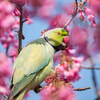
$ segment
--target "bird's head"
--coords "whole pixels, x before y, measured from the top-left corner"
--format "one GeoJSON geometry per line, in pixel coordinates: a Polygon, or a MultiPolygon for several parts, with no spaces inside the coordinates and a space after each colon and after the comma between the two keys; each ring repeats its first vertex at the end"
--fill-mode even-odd
{"type": "Polygon", "coordinates": [[[65,40],[66,36],[69,41],[69,35],[67,31],[63,28],[57,28],[50,30],[45,33],[45,37],[48,42],[55,47],[59,47],[60,50],[61,48],[61,50],[67,47],[67,43],[64,42],[64,38],[65,40]]]}

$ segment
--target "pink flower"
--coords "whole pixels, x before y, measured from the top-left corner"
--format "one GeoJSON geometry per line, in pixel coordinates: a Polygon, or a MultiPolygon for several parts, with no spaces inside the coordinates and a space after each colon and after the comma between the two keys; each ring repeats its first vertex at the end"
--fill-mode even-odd
{"type": "Polygon", "coordinates": [[[10,63],[8,57],[4,54],[0,52],[0,76],[6,76],[4,77],[9,76],[10,76],[11,72],[10,63]]]}
{"type": "Polygon", "coordinates": [[[84,58],[78,57],[72,57],[72,62],[71,60],[69,65],[69,61],[67,64],[67,62],[63,62],[63,64],[57,66],[56,70],[60,76],[59,75],[60,78],[58,79],[62,80],[62,79],[66,81],[67,82],[74,82],[80,79],[81,77],[79,74],[79,73],[83,59],[84,58]],[[71,66],[70,67],[70,65],[71,65],[71,66]]]}
{"type": "Polygon", "coordinates": [[[90,22],[91,21],[94,19],[94,15],[88,15],[87,18],[90,22]]]}
{"type": "Polygon", "coordinates": [[[93,12],[90,8],[84,7],[86,15],[90,15],[94,13],[93,12]]]}
{"type": "MultiPolygon", "coordinates": [[[[73,88],[69,86],[64,85],[62,84],[63,85],[58,85],[58,87],[56,86],[54,86],[51,84],[45,87],[41,90],[41,99],[44,100],[74,100],[75,99],[75,95],[73,91],[73,88]]],[[[59,84],[59,83],[58,82],[58,84],[59,84]]]]}
{"type": "Polygon", "coordinates": [[[91,27],[95,27],[96,25],[96,23],[94,19],[91,23],[91,27]]]}
{"type": "Polygon", "coordinates": [[[65,42],[67,46],[69,43],[69,36],[66,36],[64,39],[64,44],[65,42]]]}
{"type": "Polygon", "coordinates": [[[19,6],[24,6],[25,5],[25,1],[27,0],[9,0],[13,3],[14,3],[19,6]]]}
{"type": "Polygon", "coordinates": [[[16,16],[20,16],[21,15],[19,10],[16,8],[14,12],[15,17],[16,16]]]}
{"type": "Polygon", "coordinates": [[[85,15],[83,11],[79,11],[79,13],[78,17],[79,17],[81,21],[83,21],[85,17],[85,15]]]}
{"type": "MultiPolygon", "coordinates": [[[[51,14],[53,14],[56,3],[56,1],[54,0],[31,0],[27,2],[28,4],[29,6],[30,4],[31,9],[32,9],[34,10],[30,11],[31,13],[29,14],[33,16],[37,15],[42,18],[49,18],[49,17],[53,15],[51,14]]],[[[27,10],[26,9],[26,11],[27,11],[27,10]]]]}
{"type": "Polygon", "coordinates": [[[87,30],[83,28],[82,30],[82,28],[78,26],[74,26],[71,31],[70,39],[70,43],[74,45],[80,45],[81,43],[81,45],[87,41],[88,39],[88,31],[87,30]]]}
{"type": "Polygon", "coordinates": [[[20,24],[19,19],[19,17],[18,17],[12,27],[12,29],[18,29],[19,27],[19,22],[20,24]]]}
{"type": "Polygon", "coordinates": [[[26,24],[32,24],[33,22],[34,21],[30,18],[28,17],[25,19],[27,19],[26,24]]]}
{"type": "Polygon", "coordinates": [[[67,19],[65,15],[59,14],[57,15],[52,18],[51,19],[49,25],[50,25],[50,29],[58,27],[64,27],[64,26],[67,21],[67,19]]]}
{"type": "Polygon", "coordinates": [[[1,21],[1,26],[5,28],[9,28],[10,27],[14,24],[15,20],[15,19],[12,15],[9,15],[5,16],[4,20],[1,21]]]}
{"type": "MultiPolygon", "coordinates": [[[[5,31],[9,29],[14,23],[15,22],[15,18],[12,14],[12,12],[13,12],[15,7],[13,6],[15,5],[11,4],[7,1],[0,1],[0,31],[4,32],[2,31],[6,30],[5,31]]],[[[0,34],[1,34],[1,33],[0,32],[0,34]]]]}
{"type": "Polygon", "coordinates": [[[9,90],[8,86],[7,85],[7,79],[4,77],[0,77],[0,96],[5,95],[3,94],[8,95],[10,91],[9,90]]]}
{"type": "Polygon", "coordinates": [[[96,26],[94,13],[93,12],[92,10],[86,7],[84,7],[85,11],[85,12],[87,15],[87,19],[91,22],[92,20],[91,27],[95,27],[96,26]]]}
{"type": "Polygon", "coordinates": [[[91,7],[92,11],[94,11],[94,12],[99,14],[100,10],[100,1],[98,0],[87,0],[88,5],[91,7]]]}
{"type": "Polygon", "coordinates": [[[75,99],[75,95],[73,91],[73,88],[69,87],[62,86],[59,90],[58,93],[58,99],[56,100],[74,100],[75,99]]]}

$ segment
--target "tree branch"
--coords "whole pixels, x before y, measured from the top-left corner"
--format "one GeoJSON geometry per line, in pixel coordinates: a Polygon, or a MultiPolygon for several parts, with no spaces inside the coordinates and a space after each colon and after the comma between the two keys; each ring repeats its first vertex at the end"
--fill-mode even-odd
{"type": "Polygon", "coordinates": [[[84,91],[92,88],[90,87],[85,87],[87,88],[82,88],[74,89],[74,91],[84,91]]]}
{"type": "Polygon", "coordinates": [[[81,68],[85,69],[89,69],[100,70],[100,68],[94,67],[88,67],[82,66],[81,68]]]}
{"type": "MultiPolygon", "coordinates": [[[[78,4],[77,0],[75,0],[76,4],[76,9],[74,13],[67,22],[64,27],[65,30],[66,28],[71,22],[78,13],[80,9],[79,7],[78,9],[78,4]]],[[[87,0],[83,0],[85,1],[82,1],[81,5],[84,5],[85,4],[87,0]]]]}
{"type": "Polygon", "coordinates": [[[21,14],[20,17],[20,26],[18,35],[19,39],[19,45],[18,52],[19,54],[22,48],[22,34],[23,24],[22,20],[23,22],[23,16],[22,7],[20,7],[19,10],[21,14]]]}
{"type": "MultiPolygon", "coordinates": [[[[95,71],[96,70],[92,69],[92,77],[95,88],[96,93],[99,99],[100,97],[100,93],[99,89],[97,85],[96,74],[95,76],[95,71]]],[[[93,68],[96,68],[94,67],[95,65],[90,55],[90,61],[93,68]]]]}

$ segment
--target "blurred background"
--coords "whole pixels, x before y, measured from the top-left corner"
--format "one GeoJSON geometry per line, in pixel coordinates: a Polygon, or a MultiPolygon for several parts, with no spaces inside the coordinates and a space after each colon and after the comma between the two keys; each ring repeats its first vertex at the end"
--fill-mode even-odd
{"type": "MultiPolygon", "coordinates": [[[[46,0],[42,1],[40,0],[42,3],[48,2],[52,5],[49,6],[47,5],[48,7],[43,8],[39,8],[35,3],[39,3],[37,2],[35,2],[36,0],[34,0],[34,6],[36,6],[38,7],[33,7],[35,12],[35,8],[38,9],[38,12],[35,16],[34,13],[30,11],[31,7],[29,8],[26,6],[22,7],[25,9],[27,8],[28,9],[24,14],[29,10],[30,12],[30,13],[25,16],[29,15],[30,19],[31,17],[32,22],[31,24],[27,24],[26,21],[23,25],[23,34],[25,38],[26,39],[22,40],[22,47],[23,47],[32,41],[38,38],[42,35],[41,31],[43,31],[46,29],[51,29],[57,27],[63,27],[68,19],[69,19],[73,9],[74,0],[46,0]]],[[[69,28],[69,34],[73,34],[75,35],[71,35],[70,39],[72,40],[71,42],[71,46],[77,50],[76,56],[84,56],[85,60],[83,63],[83,66],[89,67],[93,67],[92,66],[87,55],[87,47],[90,51],[90,53],[94,63],[95,67],[100,67],[100,45],[99,47],[100,39],[100,29],[97,27],[91,27],[91,23],[89,21],[88,22],[86,17],[88,16],[87,14],[82,22],[79,17],[79,13],[74,19],[70,25],[69,28]],[[80,28],[84,31],[82,36],[80,36],[80,32],[81,32],[80,28]],[[78,29],[79,27],[79,31],[78,29]],[[88,36],[88,40],[87,38],[88,36]],[[78,38],[75,38],[76,37],[78,38]]],[[[96,95],[96,94],[93,82],[92,70],[90,69],[81,69],[80,74],[82,77],[81,79],[74,83],[73,84],[74,88],[80,88],[91,87],[91,89],[83,91],[79,91],[75,92],[77,97],[76,100],[95,100],[97,96],[96,95]]],[[[87,0],[88,3],[84,5],[87,7],[91,8],[94,13],[95,11],[95,20],[98,27],[99,26],[100,20],[100,14],[99,16],[100,9],[98,5],[100,2],[99,0],[87,0]]],[[[41,98],[39,93],[37,94],[33,91],[32,90],[27,98],[27,100],[40,100],[41,98]]],[[[95,70],[95,71],[97,82],[99,88],[100,90],[100,72],[99,70],[95,70]]],[[[1,42],[0,47],[0,52],[6,53],[6,50],[2,44],[1,42]]],[[[16,34],[16,38],[18,39],[16,30],[13,30],[14,34],[16,34]]],[[[45,84],[44,82],[43,85],[45,84]]],[[[80,0],[79,2],[81,2],[80,0]]]]}

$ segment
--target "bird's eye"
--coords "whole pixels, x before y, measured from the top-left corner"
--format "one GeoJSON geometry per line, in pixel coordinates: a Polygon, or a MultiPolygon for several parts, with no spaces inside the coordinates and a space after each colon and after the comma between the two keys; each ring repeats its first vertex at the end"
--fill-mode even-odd
{"type": "Polygon", "coordinates": [[[57,35],[61,36],[60,35],[62,34],[58,32],[57,35]]]}

